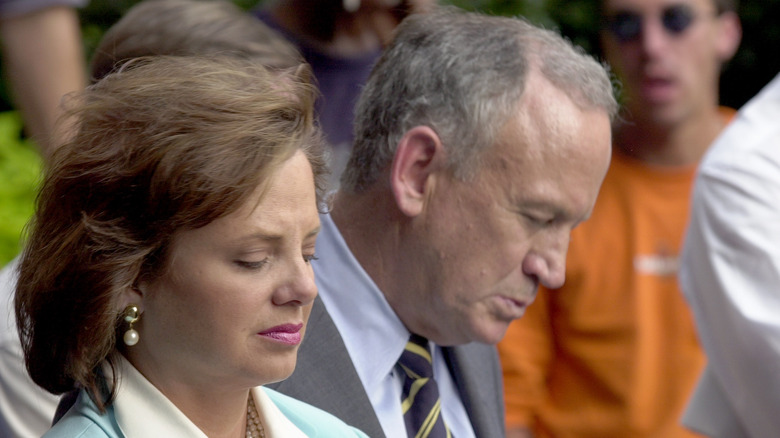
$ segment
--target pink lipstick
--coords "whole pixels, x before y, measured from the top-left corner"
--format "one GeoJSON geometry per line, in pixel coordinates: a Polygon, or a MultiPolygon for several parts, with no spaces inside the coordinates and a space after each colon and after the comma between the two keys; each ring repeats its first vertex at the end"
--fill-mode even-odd
{"type": "Polygon", "coordinates": [[[302,322],[297,324],[284,324],[270,328],[258,333],[259,335],[274,341],[288,345],[299,345],[302,339],[301,330],[303,326],[302,322]]]}

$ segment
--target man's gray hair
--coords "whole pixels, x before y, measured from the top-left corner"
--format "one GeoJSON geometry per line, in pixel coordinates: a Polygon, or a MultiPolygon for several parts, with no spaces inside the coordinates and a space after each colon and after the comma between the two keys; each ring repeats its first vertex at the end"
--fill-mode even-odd
{"type": "Polygon", "coordinates": [[[478,168],[480,152],[493,145],[500,130],[517,108],[529,71],[536,68],[554,85],[565,92],[581,108],[604,109],[612,119],[618,108],[609,74],[605,67],[555,32],[537,27],[523,19],[493,16],[467,12],[450,7],[443,7],[427,13],[414,14],[400,23],[395,37],[375,66],[359,100],[356,111],[354,149],[341,181],[342,190],[361,192],[377,181],[381,173],[392,162],[398,142],[409,129],[422,125],[433,128],[446,146],[449,164],[457,177],[466,179],[478,168]]]}

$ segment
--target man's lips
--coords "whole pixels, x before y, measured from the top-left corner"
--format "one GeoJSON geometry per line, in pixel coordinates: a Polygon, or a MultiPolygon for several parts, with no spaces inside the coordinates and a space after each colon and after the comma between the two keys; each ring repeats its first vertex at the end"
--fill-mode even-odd
{"type": "Polygon", "coordinates": [[[497,304],[496,312],[498,312],[498,316],[502,319],[509,320],[513,320],[522,317],[525,312],[525,310],[532,300],[520,300],[501,295],[500,295],[495,297],[497,304]]]}
{"type": "Polygon", "coordinates": [[[302,338],[301,331],[303,325],[302,323],[295,324],[284,324],[272,327],[257,334],[261,336],[274,341],[288,345],[296,345],[300,344],[302,338]]]}
{"type": "Polygon", "coordinates": [[[641,81],[640,85],[642,94],[647,101],[652,102],[662,102],[670,100],[674,95],[676,89],[675,82],[668,78],[654,77],[644,77],[641,81]]]}

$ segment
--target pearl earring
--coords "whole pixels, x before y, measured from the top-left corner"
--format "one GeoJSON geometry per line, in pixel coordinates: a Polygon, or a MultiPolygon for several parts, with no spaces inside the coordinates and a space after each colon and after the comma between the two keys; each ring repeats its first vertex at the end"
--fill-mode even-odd
{"type": "Polygon", "coordinates": [[[129,324],[128,330],[124,334],[123,339],[124,343],[128,346],[132,346],[137,344],[140,337],[137,331],[133,329],[133,324],[138,321],[140,317],[138,307],[134,305],[128,305],[124,310],[123,315],[123,319],[129,324]]]}

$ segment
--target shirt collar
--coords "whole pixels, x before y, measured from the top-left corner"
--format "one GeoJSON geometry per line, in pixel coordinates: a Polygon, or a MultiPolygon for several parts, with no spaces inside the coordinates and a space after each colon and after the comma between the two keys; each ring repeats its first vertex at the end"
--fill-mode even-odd
{"type": "MultiPolygon", "coordinates": [[[[275,437],[296,438],[306,438],[306,434],[287,418],[265,392],[265,388],[259,387],[252,388],[252,395],[259,415],[267,436],[275,437]]],[[[307,429],[312,430],[317,430],[314,426],[307,423],[307,429]]],[[[299,421],[306,421],[302,417],[299,421]]]]}
{"type": "MultiPolygon", "coordinates": [[[[121,359],[118,366],[121,379],[116,398],[112,405],[116,421],[126,438],[145,438],[155,436],[191,438],[208,438],[205,434],[131,364],[123,356],[119,355],[121,359]]],[[[306,438],[305,434],[286,417],[264,391],[262,387],[256,387],[250,390],[263,426],[268,435],[293,438],[306,438]]]]}
{"type": "Polygon", "coordinates": [[[121,358],[118,365],[120,380],[116,398],[113,403],[115,419],[124,436],[128,438],[144,438],[152,436],[206,438],[208,437],[166,397],[123,357],[119,354],[121,358]]]}
{"type": "Polygon", "coordinates": [[[351,252],[330,215],[326,214],[321,216],[322,229],[316,245],[319,258],[313,265],[317,284],[323,302],[340,333],[361,381],[369,394],[391,373],[407,342],[410,334],[393,310],[382,293],[351,252]]]}

